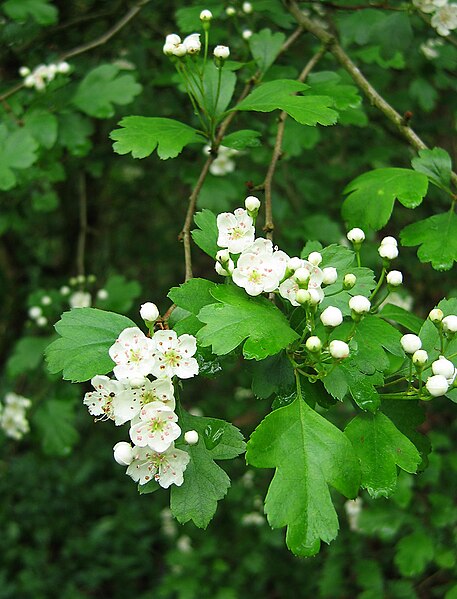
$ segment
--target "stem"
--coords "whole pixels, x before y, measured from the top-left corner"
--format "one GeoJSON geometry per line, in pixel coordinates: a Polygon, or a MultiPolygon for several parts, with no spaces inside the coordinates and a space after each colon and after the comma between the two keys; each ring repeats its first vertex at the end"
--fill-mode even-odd
{"type": "Polygon", "coordinates": [[[355,250],[357,265],[360,269],[361,265],[361,260],[360,251],[360,247],[357,247],[355,250]]]}
{"type": "Polygon", "coordinates": [[[413,366],[412,358],[410,357],[409,371],[408,376],[408,391],[412,389],[413,366]]]}
{"type": "Polygon", "coordinates": [[[185,68],[180,62],[175,64],[177,72],[181,76],[189,98],[192,104],[194,110],[194,114],[198,117],[199,121],[206,136],[209,134],[208,128],[204,121],[196,103],[196,102],[192,88],[192,84],[190,80],[187,75],[185,68]]]}
{"type": "Polygon", "coordinates": [[[223,66],[221,65],[218,69],[218,78],[216,96],[214,106],[214,113],[211,118],[212,123],[211,128],[211,138],[213,141],[215,132],[216,120],[217,108],[219,100],[221,87],[222,74],[222,70],[223,66]]]}
{"type": "Polygon", "coordinates": [[[300,375],[297,369],[294,370],[297,392],[297,397],[301,400],[303,399],[301,389],[300,375]]]}
{"type": "Polygon", "coordinates": [[[204,58],[203,71],[204,71],[206,66],[208,53],[209,38],[209,34],[208,29],[205,29],[204,32],[204,58]]]}
{"type": "Polygon", "coordinates": [[[384,388],[390,386],[391,386],[398,383],[403,381],[407,381],[406,377],[401,377],[389,382],[384,384],[383,387],[384,388]]]}
{"type": "Polygon", "coordinates": [[[440,351],[441,355],[444,355],[444,343],[443,328],[441,324],[441,322],[439,328],[440,347],[440,351]]]}
{"type": "Polygon", "coordinates": [[[387,272],[385,267],[383,267],[379,280],[376,286],[369,299],[371,303],[373,299],[376,295],[380,289],[384,281],[387,272]]]}

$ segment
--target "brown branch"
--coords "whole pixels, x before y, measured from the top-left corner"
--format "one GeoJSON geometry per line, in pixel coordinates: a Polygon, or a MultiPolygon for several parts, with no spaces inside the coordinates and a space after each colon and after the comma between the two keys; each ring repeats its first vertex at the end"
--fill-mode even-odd
{"type": "Polygon", "coordinates": [[[80,277],[85,275],[85,255],[87,232],[87,194],[85,173],[83,171],[79,177],[79,229],[77,245],[76,262],[77,273],[80,277]]]}
{"type": "MultiPolygon", "coordinates": [[[[334,56],[340,64],[349,74],[368,99],[372,105],[379,109],[396,128],[415,150],[428,149],[427,145],[407,123],[404,117],[397,112],[377,91],[364,76],[360,70],[341,47],[336,38],[315,22],[303,14],[295,0],[283,0],[285,5],[303,28],[311,33],[327,46],[329,50],[334,56]]],[[[457,186],[457,174],[452,172],[452,180],[457,186]]]]}

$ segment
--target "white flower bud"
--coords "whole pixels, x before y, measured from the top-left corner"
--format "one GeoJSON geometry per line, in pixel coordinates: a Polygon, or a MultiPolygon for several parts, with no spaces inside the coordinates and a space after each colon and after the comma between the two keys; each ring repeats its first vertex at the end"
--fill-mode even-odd
{"type": "Polygon", "coordinates": [[[204,10],[202,10],[200,14],[200,20],[206,22],[211,21],[211,20],[213,17],[213,15],[211,11],[206,9],[204,10]]]}
{"type": "Polygon", "coordinates": [[[398,250],[397,245],[391,244],[387,243],[389,244],[381,244],[378,249],[378,252],[380,256],[381,257],[388,260],[392,260],[398,257],[398,250]]]}
{"type": "Polygon", "coordinates": [[[363,230],[359,228],[355,227],[357,228],[352,228],[347,234],[347,239],[353,243],[362,243],[365,239],[365,234],[363,230]]]}
{"type": "Polygon", "coordinates": [[[294,276],[295,280],[300,284],[305,284],[309,281],[310,277],[310,272],[306,269],[302,267],[300,267],[295,271],[294,276]]]}
{"type": "Polygon", "coordinates": [[[129,466],[134,459],[133,450],[132,446],[126,442],[122,441],[115,444],[113,448],[113,453],[115,461],[119,464],[123,466],[129,466]]]}
{"type": "Polygon", "coordinates": [[[348,344],[342,341],[338,340],[332,340],[329,345],[329,350],[332,357],[336,359],[343,359],[348,357],[350,352],[348,344]]]}
{"type": "Polygon", "coordinates": [[[19,74],[23,77],[27,77],[31,72],[30,68],[29,68],[25,66],[21,66],[19,70],[19,74]]]}
{"type": "Polygon", "coordinates": [[[319,266],[319,265],[322,261],[322,255],[318,252],[317,251],[309,254],[308,259],[309,262],[314,266],[319,266]]]}
{"type": "Polygon", "coordinates": [[[428,316],[429,319],[434,323],[438,323],[442,321],[444,317],[444,314],[441,309],[437,308],[431,310],[428,316]]]}
{"type": "Polygon", "coordinates": [[[177,46],[181,44],[181,38],[179,35],[175,34],[170,34],[166,36],[165,44],[170,44],[174,46],[177,46]]]}
{"type": "Polygon", "coordinates": [[[45,306],[47,306],[51,304],[52,303],[52,299],[50,296],[46,295],[41,298],[41,304],[45,306]]]}
{"type": "Polygon", "coordinates": [[[417,350],[421,349],[422,345],[421,339],[417,335],[411,334],[407,334],[401,337],[400,342],[405,352],[410,354],[414,354],[417,350]]]}
{"type": "Polygon", "coordinates": [[[248,29],[244,29],[242,32],[242,36],[244,40],[248,40],[252,37],[253,33],[252,30],[248,29]]]}
{"type": "Polygon", "coordinates": [[[166,56],[170,56],[174,55],[175,50],[177,46],[173,45],[175,44],[165,43],[163,47],[163,52],[166,56]]]}
{"type": "Polygon", "coordinates": [[[256,212],[259,210],[261,203],[259,199],[257,197],[253,196],[248,196],[245,200],[245,208],[250,212],[256,212]]]}
{"type": "Polygon", "coordinates": [[[228,249],[222,249],[217,252],[216,256],[216,260],[222,264],[227,263],[230,259],[230,254],[228,249]]]}
{"type": "Polygon", "coordinates": [[[309,296],[309,301],[310,305],[317,305],[321,302],[323,298],[323,294],[320,294],[318,289],[314,289],[312,288],[308,290],[309,296]]]}
{"type": "Polygon", "coordinates": [[[218,274],[222,276],[231,276],[234,270],[235,266],[233,260],[229,258],[230,259],[222,264],[220,262],[216,262],[215,265],[215,269],[218,274]]]}
{"type": "Polygon", "coordinates": [[[108,292],[106,289],[102,288],[103,289],[98,290],[97,294],[97,298],[102,301],[107,300],[109,296],[108,292]]]}
{"type": "Polygon", "coordinates": [[[422,366],[426,364],[428,360],[428,355],[426,351],[421,349],[420,349],[416,351],[415,351],[412,357],[412,360],[415,365],[422,366]]]}
{"type": "Polygon", "coordinates": [[[343,283],[343,288],[347,290],[352,288],[355,286],[357,279],[355,275],[351,273],[349,273],[344,276],[343,283]]]}
{"type": "Polygon", "coordinates": [[[236,9],[234,7],[230,6],[226,8],[225,11],[228,17],[229,16],[234,16],[236,13],[236,9]]]}
{"type": "Polygon", "coordinates": [[[403,281],[403,276],[401,272],[396,270],[391,270],[393,271],[388,272],[386,277],[387,283],[391,286],[396,287],[401,285],[403,281]]]}
{"type": "Polygon", "coordinates": [[[457,315],[449,315],[445,317],[444,317],[442,321],[443,327],[444,332],[456,333],[457,331],[457,315]]]}
{"type": "Polygon", "coordinates": [[[28,314],[31,319],[35,319],[39,318],[42,314],[42,310],[41,307],[37,306],[33,306],[28,310],[28,314]]]}
{"type": "Polygon", "coordinates": [[[219,45],[214,48],[214,49],[213,53],[214,57],[219,59],[224,60],[228,58],[230,54],[230,50],[228,46],[219,45]]]}
{"type": "Polygon", "coordinates": [[[36,319],[36,324],[40,327],[44,327],[48,324],[48,320],[45,316],[41,316],[36,319]]]}
{"type": "Polygon", "coordinates": [[[296,257],[292,257],[288,262],[287,267],[288,270],[295,271],[302,267],[303,262],[300,258],[296,257]]]}
{"type": "Polygon", "coordinates": [[[24,84],[25,87],[30,88],[35,86],[35,79],[33,75],[29,75],[25,77],[24,84]]]}
{"type": "Polygon", "coordinates": [[[332,267],[327,267],[322,270],[323,278],[323,284],[328,285],[335,283],[337,279],[338,275],[336,268],[332,267]]]}
{"type": "Polygon", "coordinates": [[[306,343],[306,347],[309,351],[313,352],[317,352],[320,351],[322,347],[322,343],[319,337],[315,336],[312,336],[307,339],[306,343]]]}
{"type": "Polygon", "coordinates": [[[185,442],[190,445],[195,445],[197,444],[199,439],[199,435],[197,431],[193,430],[192,430],[185,432],[184,438],[185,442]]]}
{"type": "Polygon", "coordinates": [[[343,315],[340,309],[336,307],[329,306],[321,313],[320,318],[321,321],[324,326],[335,327],[339,325],[343,322],[343,315]]]}
{"type": "Polygon", "coordinates": [[[180,58],[186,55],[187,54],[187,50],[183,43],[173,47],[172,54],[177,57],[180,58]]]}
{"type": "Polygon", "coordinates": [[[60,288],[60,294],[64,296],[65,296],[69,295],[70,291],[70,287],[69,287],[65,285],[60,288]]]}
{"type": "Polygon", "coordinates": [[[253,11],[253,7],[251,3],[249,2],[243,2],[242,7],[243,12],[246,14],[251,14],[253,11]]]}
{"type": "Polygon", "coordinates": [[[381,245],[392,245],[397,246],[398,244],[397,240],[393,237],[391,236],[387,236],[383,238],[381,242],[381,245]]]}
{"type": "Polygon", "coordinates": [[[66,61],[63,61],[57,64],[57,71],[61,74],[67,74],[70,70],[71,67],[70,66],[66,61]]]}
{"type": "Polygon", "coordinates": [[[441,375],[448,379],[453,379],[455,370],[454,364],[443,356],[440,356],[438,360],[434,361],[432,364],[432,371],[434,375],[441,375]]]}
{"type": "Polygon", "coordinates": [[[350,298],[349,303],[349,307],[357,314],[364,314],[368,313],[371,307],[371,303],[367,297],[361,295],[357,295],[350,298]]]}
{"type": "Polygon", "coordinates": [[[449,390],[449,385],[446,379],[443,375],[435,375],[428,378],[426,382],[426,387],[430,394],[434,397],[438,397],[443,395],[449,390]]]}
{"type": "Polygon", "coordinates": [[[200,35],[199,33],[195,33],[188,36],[184,39],[182,45],[186,48],[187,53],[191,54],[195,54],[199,53],[201,49],[200,35]]]}
{"type": "Polygon", "coordinates": [[[301,305],[305,304],[309,302],[311,297],[309,291],[304,289],[299,289],[296,293],[296,301],[301,305]]]}
{"type": "Polygon", "coordinates": [[[150,302],[145,302],[147,303],[142,304],[140,310],[140,315],[142,319],[146,322],[155,322],[159,316],[159,311],[157,307],[154,303],[150,302]]]}

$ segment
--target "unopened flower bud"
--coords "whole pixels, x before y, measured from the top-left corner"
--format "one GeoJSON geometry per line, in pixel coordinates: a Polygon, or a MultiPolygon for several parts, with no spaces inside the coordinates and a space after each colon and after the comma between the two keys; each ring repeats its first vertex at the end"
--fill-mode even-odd
{"type": "Polygon", "coordinates": [[[312,289],[308,289],[309,297],[309,304],[312,306],[318,305],[322,300],[323,298],[323,294],[320,294],[318,290],[316,289],[310,288],[312,289]]]}
{"type": "Polygon", "coordinates": [[[299,289],[296,293],[296,301],[301,305],[309,303],[311,297],[309,291],[304,289],[299,289]]]}
{"type": "Polygon", "coordinates": [[[393,270],[389,272],[388,272],[386,277],[387,283],[391,286],[396,287],[401,285],[403,281],[403,276],[401,272],[397,270],[393,270]]]}
{"type": "Polygon", "coordinates": [[[155,322],[159,316],[159,311],[157,307],[154,303],[150,302],[145,302],[147,303],[142,304],[140,310],[140,315],[142,319],[146,322],[155,322]]]}
{"type": "Polygon", "coordinates": [[[36,319],[36,324],[40,327],[44,327],[48,324],[48,320],[45,316],[41,316],[36,319]]]}
{"type": "Polygon", "coordinates": [[[226,60],[229,56],[230,55],[230,51],[229,47],[221,45],[219,45],[214,48],[213,54],[215,58],[222,60],[226,60]]]}
{"type": "Polygon", "coordinates": [[[245,200],[245,207],[248,211],[249,212],[257,213],[260,207],[261,203],[259,199],[257,197],[253,196],[248,196],[245,200]]]}
{"type": "Polygon", "coordinates": [[[306,343],[306,347],[309,351],[314,352],[318,352],[320,351],[322,347],[322,343],[319,337],[315,336],[312,336],[307,339],[306,343]]]}
{"type": "Polygon", "coordinates": [[[371,303],[367,297],[361,295],[357,295],[350,298],[349,303],[349,307],[357,314],[365,314],[369,312],[371,308],[371,303]]]}
{"type": "Polygon", "coordinates": [[[351,273],[349,273],[344,276],[343,281],[343,289],[348,290],[354,287],[356,283],[357,279],[355,275],[351,273]]]}
{"type": "Polygon", "coordinates": [[[107,290],[103,288],[99,290],[98,289],[96,296],[97,294],[97,299],[104,301],[108,299],[109,295],[107,290]]]}
{"type": "Polygon", "coordinates": [[[225,11],[228,17],[229,16],[234,16],[236,13],[236,9],[232,6],[230,6],[226,8],[225,11]]]}
{"type": "Polygon", "coordinates": [[[322,270],[323,278],[323,284],[328,285],[335,283],[337,279],[338,275],[336,268],[332,267],[327,267],[322,270]]]}
{"type": "Polygon", "coordinates": [[[199,439],[199,435],[197,431],[193,430],[192,430],[185,432],[184,438],[185,442],[190,445],[195,445],[197,444],[199,439]]]}
{"type": "Polygon", "coordinates": [[[23,77],[27,77],[31,72],[30,68],[29,68],[25,66],[21,66],[19,70],[19,74],[23,77]]]}
{"type": "Polygon", "coordinates": [[[222,264],[223,264],[227,263],[230,259],[230,253],[228,249],[222,249],[217,252],[216,256],[216,260],[222,264]]]}
{"type": "Polygon", "coordinates": [[[188,54],[193,55],[199,53],[201,49],[200,34],[198,33],[193,33],[185,38],[182,43],[186,50],[188,54]]]}
{"type": "Polygon", "coordinates": [[[243,12],[246,14],[251,14],[253,11],[253,7],[251,3],[249,2],[243,2],[242,7],[243,12]]]}
{"type": "Polygon", "coordinates": [[[123,466],[129,466],[134,459],[133,450],[132,446],[126,442],[122,441],[115,444],[113,448],[113,453],[115,461],[119,464],[123,466]]]}
{"type": "Polygon", "coordinates": [[[428,317],[432,322],[436,324],[441,322],[444,318],[444,314],[442,310],[438,308],[436,308],[431,310],[428,316],[428,317]]]}
{"type": "Polygon", "coordinates": [[[165,43],[170,44],[174,46],[181,44],[181,38],[179,35],[175,34],[170,34],[166,36],[166,38],[165,43]]]}
{"type": "Polygon", "coordinates": [[[404,351],[409,354],[414,354],[417,350],[421,349],[422,345],[421,339],[417,335],[411,334],[405,334],[400,340],[400,342],[404,351]]]}
{"type": "Polygon", "coordinates": [[[295,271],[294,276],[295,280],[300,284],[305,284],[309,281],[310,277],[310,274],[308,270],[302,267],[300,267],[295,271]]]}
{"type": "Polygon", "coordinates": [[[359,244],[363,242],[365,239],[365,234],[363,230],[359,228],[355,227],[357,228],[352,228],[347,234],[347,239],[353,243],[359,244]]]}
{"type": "Polygon", "coordinates": [[[336,307],[329,306],[321,313],[320,318],[321,321],[324,326],[333,327],[340,325],[343,321],[343,315],[340,309],[336,307]]]}
{"type": "Polygon", "coordinates": [[[33,306],[28,310],[28,314],[31,319],[35,319],[39,318],[42,314],[42,310],[41,307],[37,306],[33,306]]]}
{"type": "Polygon", "coordinates": [[[70,66],[66,61],[61,61],[63,62],[58,63],[57,67],[57,71],[61,74],[67,74],[70,70],[71,67],[70,66]]]}
{"type": "Polygon", "coordinates": [[[315,251],[315,252],[310,253],[308,257],[308,261],[314,266],[319,266],[319,265],[322,261],[322,256],[319,252],[315,251]]]}
{"type": "Polygon", "coordinates": [[[435,375],[428,378],[426,382],[426,387],[430,394],[434,397],[438,397],[443,395],[449,390],[449,385],[446,379],[443,375],[435,375]]]}
{"type": "Polygon", "coordinates": [[[173,44],[167,43],[165,43],[163,47],[163,54],[167,55],[165,56],[170,56],[174,55],[176,47],[178,47],[173,44]]]}
{"type": "Polygon", "coordinates": [[[456,333],[457,331],[457,315],[449,315],[445,317],[444,317],[442,321],[443,329],[445,333],[456,333]]]}
{"type": "Polygon", "coordinates": [[[398,257],[398,249],[397,245],[391,244],[381,244],[378,249],[379,256],[387,260],[392,260],[398,257]]]}
{"type": "Polygon", "coordinates": [[[453,379],[455,370],[454,364],[443,356],[440,356],[438,360],[434,361],[432,364],[432,371],[434,375],[441,375],[448,379],[453,379]]]}
{"type": "Polygon", "coordinates": [[[252,37],[253,33],[252,30],[248,29],[244,29],[242,32],[242,36],[244,40],[248,40],[252,37]]]}
{"type": "Polygon", "coordinates": [[[52,303],[52,299],[50,296],[46,295],[41,298],[41,304],[45,306],[47,306],[51,304],[52,303]]]}
{"type": "Polygon", "coordinates": [[[223,263],[222,263],[218,261],[215,263],[215,269],[218,274],[222,276],[231,276],[234,270],[235,266],[233,261],[230,257],[228,260],[223,263]]]}
{"type": "Polygon", "coordinates": [[[387,236],[383,238],[381,242],[381,245],[393,245],[398,246],[398,242],[397,241],[394,237],[390,236],[387,236]]]}
{"type": "Polygon", "coordinates": [[[287,268],[288,269],[295,272],[298,269],[302,267],[303,262],[300,258],[296,257],[293,257],[288,261],[287,268]]]}
{"type": "Polygon", "coordinates": [[[186,55],[187,54],[187,50],[183,43],[173,47],[173,49],[172,54],[177,57],[180,58],[186,55]]]}
{"type": "Polygon", "coordinates": [[[70,287],[69,287],[65,285],[60,288],[60,294],[64,296],[65,296],[69,295],[70,291],[70,287]]]}
{"type": "Polygon", "coordinates": [[[412,357],[412,359],[413,363],[417,366],[423,366],[427,363],[428,359],[428,354],[425,350],[419,349],[419,350],[415,351],[412,357]]]}
{"type": "Polygon", "coordinates": [[[210,22],[213,17],[213,15],[211,11],[206,9],[204,10],[202,10],[200,14],[200,20],[204,22],[210,22]]]}
{"type": "Polygon", "coordinates": [[[343,359],[348,357],[350,352],[348,344],[342,341],[338,340],[332,340],[329,345],[329,349],[331,356],[335,359],[343,359]]]}

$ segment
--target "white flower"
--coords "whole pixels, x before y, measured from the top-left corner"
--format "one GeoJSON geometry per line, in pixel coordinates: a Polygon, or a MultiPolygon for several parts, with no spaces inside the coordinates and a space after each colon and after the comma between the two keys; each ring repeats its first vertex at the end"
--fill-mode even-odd
{"type": "Polygon", "coordinates": [[[196,351],[196,339],[191,335],[186,334],[182,335],[178,338],[176,332],[171,330],[157,331],[152,339],[153,347],[154,364],[151,373],[159,378],[177,376],[182,379],[190,378],[197,374],[199,369],[196,359],[192,357],[196,351]]]}
{"type": "Polygon", "coordinates": [[[388,260],[392,260],[398,257],[398,249],[397,245],[391,244],[381,244],[378,249],[378,252],[380,256],[381,257],[388,260]]]}
{"type": "Polygon", "coordinates": [[[438,9],[432,17],[431,22],[432,27],[434,27],[439,35],[444,36],[448,36],[452,30],[457,29],[457,4],[449,4],[438,9]]]}
{"type": "Polygon", "coordinates": [[[413,0],[413,5],[423,12],[426,13],[432,13],[436,11],[438,7],[446,6],[447,0],[413,0]]]}
{"type": "Polygon", "coordinates": [[[35,320],[41,316],[42,314],[42,308],[38,306],[33,306],[28,310],[28,314],[30,318],[35,320]]]}
{"type": "Polygon", "coordinates": [[[412,357],[412,360],[415,365],[422,366],[426,364],[428,360],[428,353],[424,350],[420,349],[416,351],[415,351],[412,357]]]}
{"type": "Polygon", "coordinates": [[[309,294],[309,303],[312,305],[316,305],[320,303],[323,299],[324,295],[323,291],[320,288],[316,289],[312,289],[312,288],[307,290],[309,294]]]}
{"type": "MultiPolygon", "coordinates": [[[[83,402],[88,408],[90,414],[97,417],[104,416],[110,419],[114,419],[114,413],[112,403],[117,396],[124,394],[126,390],[124,385],[119,381],[111,379],[104,375],[98,375],[92,378],[91,383],[95,391],[89,392],[85,394],[83,402]]],[[[122,422],[118,422],[117,424],[122,424],[122,422]]]]}
{"type": "Polygon", "coordinates": [[[343,359],[348,357],[350,352],[349,347],[345,342],[338,340],[332,340],[329,345],[329,350],[332,357],[336,359],[343,359]]]}
{"type": "Polygon", "coordinates": [[[229,259],[224,267],[220,262],[216,262],[215,265],[215,269],[218,274],[222,276],[230,276],[233,272],[235,266],[233,260],[229,259]]]}
{"type": "Polygon", "coordinates": [[[174,411],[175,405],[174,390],[172,382],[169,378],[158,379],[151,382],[149,379],[145,378],[142,385],[137,387],[129,387],[112,398],[112,403],[111,405],[116,425],[121,425],[137,416],[142,407],[150,403],[159,402],[174,411]]]}
{"type": "Polygon", "coordinates": [[[357,228],[352,228],[347,234],[347,239],[353,243],[360,243],[364,241],[365,239],[365,234],[363,230],[359,228],[355,227],[357,228]]]}
{"type": "Polygon", "coordinates": [[[190,456],[187,452],[177,449],[172,445],[169,449],[162,453],[152,451],[148,448],[134,447],[134,459],[127,470],[127,474],[135,481],[142,485],[146,484],[152,480],[156,480],[161,487],[167,488],[172,484],[179,486],[183,483],[183,474],[190,460],[190,456]]]}
{"type": "Polygon", "coordinates": [[[398,242],[397,241],[394,237],[391,236],[387,236],[383,238],[381,242],[381,245],[391,245],[398,246],[398,242]]]}
{"type": "Polygon", "coordinates": [[[315,251],[316,252],[311,252],[308,257],[308,262],[313,266],[319,266],[319,265],[322,261],[322,256],[319,252],[315,251]]]}
{"type": "Polygon", "coordinates": [[[312,336],[307,339],[306,343],[306,347],[309,351],[313,352],[317,352],[320,351],[322,347],[322,343],[319,337],[315,336],[312,336]]]}
{"type": "Polygon", "coordinates": [[[428,317],[432,322],[437,323],[441,322],[444,318],[444,314],[441,309],[437,308],[431,310],[428,316],[428,317]]]}
{"type": "MultiPolygon", "coordinates": [[[[283,281],[279,286],[279,294],[285,299],[289,300],[293,306],[298,306],[301,304],[297,300],[297,292],[301,290],[298,283],[295,278],[291,277],[283,281]]],[[[307,301],[309,298],[309,293],[307,296],[307,301]]]]}
{"type": "Polygon", "coordinates": [[[57,64],[57,71],[62,74],[67,74],[70,70],[70,64],[65,61],[63,61],[57,64]]]}
{"type": "Polygon", "coordinates": [[[299,284],[303,285],[307,285],[307,289],[320,289],[320,287],[323,282],[324,277],[323,272],[318,266],[312,264],[306,260],[302,260],[302,266],[296,270],[293,276],[299,284]]]}
{"type": "Polygon", "coordinates": [[[70,287],[69,287],[65,285],[60,288],[60,294],[64,296],[66,296],[70,294],[70,287]]]}
{"type": "Polygon", "coordinates": [[[108,299],[109,295],[108,291],[106,289],[102,288],[97,291],[97,299],[101,300],[99,301],[104,301],[108,299]]]}
{"type": "Polygon", "coordinates": [[[48,320],[45,316],[41,316],[36,319],[36,323],[39,327],[43,327],[47,325],[48,324],[48,320]]]}
{"type": "Polygon", "coordinates": [[[432,371],[434,375],[442,375],[451,383],[453,382],[455,375],[455,369],[454,364],[443,356],[440,356],[438,360],[434,361],[432,364],[432,371]]]}
{"type": "Polygon", "coordinates": [[[343,315],[340,309],[332,306],[329,306],[321,313],[320,318],[321,321],[324,326],[335,327],[339,325],[343,322],[343,315]]]}
{"type": "Polygon", "coordinates": [[[90,307],[92,302],[91,294],[88,292],[80,291],[76,291],[69,297],[69,304],[71,308],[79,308],[90,307]]]}
{"type": "Polygon", "coordinates": [[[223,45],[219,45],[214,48],[213,54],[216,59],[226,60],[230,56],[230,51],[229,47],[223,45]]]}
{"type": "Polygon", "coordinates": [[[446,379],[443,375],[435,375],[428,378],[426,382],[426,387],[430,394],[434,397],[438,397],[443,395],[449,390],[449,385],[446,379]]]}
{"type": "Polygon", "coordinates": [[[396,287],[401,285],[403,281],[403,276],[401,272],[397,270],[391,270],[393,271],[388,272],[386,277],[387,283],[391,286],[396,287]]]}
{"type": "Polygon", "coordinates": [[[242,36],[244,40],[248,40],[252,37],[253,33],[252,30],[248,29],[244,29],[242,32],[242,36]]]}
{"type": "Polygon", "coordinates": [[[159,311],[157,307],[154,303],[150,302],[145,302],[147,303],[142,304],[140,310],[140,315],[142,319],[146,322],[155,322],[159,316],[159,311]]]}
{"type": "Polygon", "coordinates": [[[253,196],[248,196],[245,200],[245,207],[248,212],[253,212],[257,213],[260,207],[261,203],[259,199],[257,197],[253,196]]]}
{"type": "Polygon", "coordinates": [[[303,260],[297,257],[293,257],[288,261],[287,268],[287,269],[291,271],[295,271],[300,268],[301,268],[303,264],[303,260]]]}
{"type": "Polygon", "coordinates": [[[322,283],[326,285],[330,285],[336,282],[338,276],[337,269],[333,267],[327,267],[322,270],[323,278],[322,283]]]}
{"type": "Polygon", "coordinates": [[[51,304],[52,303],[52,299],[50,296],[46,295],[41,298],[41,304],[45,306],[47,306],[51,304]]]}
{"type": "Polygon", "coordinates": [[[113,448],[113,453],[115,461],[119,464],[125,466],[129,466],[132,462],[134,458],[134,453],[131,444],[122,441],[115,444],[113,448]]]}
{"type": "Polygon", "coordinates": [[[21,66],[19,70],[19,73],[21,77],[27,77],[31,72],[30,68],[25,66],[21,66]]]}
{"type": "Polygon", "coordinates": [[[133,420],[129,433],[132,442],[139,447],[148,447],[159,453],[167,450],[170,446],[181,434],[181,429],[176,423],[178,418],[171,408],[159,402],[153,402],[145,405],[140,411],[139,416],[133,420]]]}
{"type": "Polygon", "coordinates": [[[406,334],[401,337],[400,342],[402,346],[404,351],[409,354],[414,354],[417,350],[421,349],[422,345],[421,339],[417,335],[411,334],[406,334]]]}
{"type": "Polygon", "coordinates": [[[369,312],[371,308],[371,303],[367,297],[361,295],[357,295],[350,298],[349,303],[349,307],[357,314],[365,314],[369,312]]]}
{"type": "Polygon", "coordinates": [[[242,7],[243,12],[247,14],[249,14],[253,12],[253,7],[251,3],[249,2],[243,2],[242,7]]]}
{"type": "Polygon", "coordinates": [[[213,15],[211,11],[206,9],[200,12],[200,20],[205,22],[210,21],[213,17],[213,15]]]}
{"type": "Polygon", "coordinates": [[[153,373],[153,367],[157,365],[153,354],[155,346],[152,340],[146,337],[142,331],[136,327],[130,327],[123,330],[114,344],[110,347],[109,352],[110,357],[116,364],[113,370],[114,374],[118,380],[122,381],[127,380],[135,382],[142,379],[149,374],[153,373]]]}
{"type": "Polygon", "coordinates": [[[199,437],[199,436],[198,432],[194,430],[190,430],[185,433],[184,438],[185,442],[190,445],[194,445],[198,443],[199,437]]]}
{"type": "Polygon", "coordinates": [[[289,258],[285,253],[279,250],[273,250],[273,245],[271,241],[259,237],[255,242],[242,253],[238,260],[236,268],[234,269],[232,277],[235,284],[245,289],[248,294],[252,296],[256,296],[263,292],[271,292],[275,290],[279,287],[280,282],[284,276],[289,258]]]}
{"type": "Polygon", "coordinates": [[[351,273],[349,273],[344,276],[343,281],[343,285],[344,289],[350,289],[354,287],[356,283],[357,279],[355,275],[351,273]]]}
{"type": "MultiPolygon", "coordinates": [[[[0,409],[0,427],[8,437],[19,441],[30,429],[26,414],[26,410],[29,409],[32,404],[31,400],[12,392],[6,394],[4,401],[4,405],[3,409],[0,409]]],[[[2,408],[2,404],[0,404],[0,408],[2,408]]]]}
{"type": "Polygon", "coordinates": [[[187,51],[186,46],[183,45],[185,44],[179,44],[172,47],[172,55],[177,57],[180,58],[186,55],[187,51]]]}
{"type": "Polygon", "coordinates": [[[456,333],[457,331],[457,315],[448,315],[442,319],[442,323],[444,332],[456,333]]]}
{"type": "Polygon", "coordinates": [[[354,500],[349,500],[345,502],[344,506],[347,516],[350,530],[355,531],[359,531],[359,518],[362,511],[363,500],[359,496],[354,500]]]}
{"type": "Polygon", "coordinates": [[[173,33],[166,36],[166,38],[165,43],[170,44],[174,46],[179,46],[177,45],[181,44],[181,37],[178,35],[173,33]]]}
{"type": "Polygon", "coordinates": [[[198,33],[193,33],[185,38],[182,43],[185,48],[187,53],[191,54],[195,54],[199,53],[201,49],[200,34],[198,33]]]}
{"type": "Polygon", "coordinates": [[[230,253],[236,254],[240,253],[254,243],[255,231],[253,224],[253,220],[244,209],[238,208],[233,213],[222,213],[217,216],[217,222],[218,234],[217,245],[222,248],[227,247],[230,253]]]}
{"type": "Polygon", "coordinates": [[[236,13],[236,9],[234,7],[230,6],[226,8],[225,11],[228,17],[229,16],[234,16],[236,13]]]}

